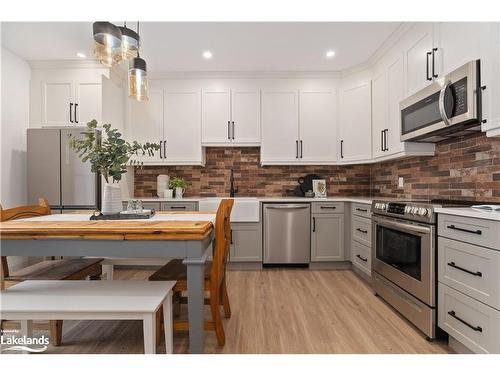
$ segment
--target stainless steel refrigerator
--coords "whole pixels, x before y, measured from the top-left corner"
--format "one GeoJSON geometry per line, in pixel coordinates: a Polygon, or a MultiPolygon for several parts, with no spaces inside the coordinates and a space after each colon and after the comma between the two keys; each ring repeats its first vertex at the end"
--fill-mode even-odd
{"type": "MultiPolygon", "coordinates": [[[[27,170],[28,200],[29,204],[36,204],[41,196],[47,199],[54,213],[72,210],[85,209],[101,209],[101,177],[96,173],[92,173],[89,162],[83,163],[75,151],[69,147],[69,134],[82,138],[81,132],[87,129],[82,127],[72,128],[43,128],[27,130],[27,170]]],[[[101,135],[100,131],[96,131],[99,139],[101,135]]]]}

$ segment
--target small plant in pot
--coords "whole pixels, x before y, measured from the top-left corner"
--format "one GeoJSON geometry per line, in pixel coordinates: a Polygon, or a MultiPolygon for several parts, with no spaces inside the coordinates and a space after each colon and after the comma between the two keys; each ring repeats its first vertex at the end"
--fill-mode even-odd
{"type": "Polygon", "coordinates": [[[182,198],[185,191],[185,190],[189,185],[183,178],[177,177],[175,177],[171,179],[169,183],[169,187],[175,191],[175,198],[179,198],[178,199],[182,198]]]}
{"type": "Polygon", "coordinates": [[[135,141],[130,143],[121,138],[122,134],[118,130],[111,127],[111,124],[104,124],[102,137],[96,132],[97,128],[97,121],[92,119],[87,125],[87,129],[79,134],[83,136],[69,136],[69,144],[71,148],[75,150],[82,162],[90,162],[92,172],[101,174],[106,182],[104,188],[102,207],[102,214],[114,214],[122,211],[121,192],[118,183],[127,171],[127,165],[135,165],[142,166],[142,163],[130,158],[137,156],[154,156],[154,152],[160,150],[160,145],[153,143],[149,143],[141,144],[135,141]]]}

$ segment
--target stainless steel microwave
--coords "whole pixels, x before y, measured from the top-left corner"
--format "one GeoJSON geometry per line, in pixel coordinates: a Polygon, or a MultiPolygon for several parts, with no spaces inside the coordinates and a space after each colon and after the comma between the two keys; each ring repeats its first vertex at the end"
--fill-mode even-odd
{"type": "Polygon", "coordinates": [[[400,103],[401,123],[401,141],[426,142],[435,142],[477,131],[481,129],[481,93],[482,89],[480,81],[480,60],[469,62],[452,72],[441,77],[430,85],[404,100],[400,103]]]}

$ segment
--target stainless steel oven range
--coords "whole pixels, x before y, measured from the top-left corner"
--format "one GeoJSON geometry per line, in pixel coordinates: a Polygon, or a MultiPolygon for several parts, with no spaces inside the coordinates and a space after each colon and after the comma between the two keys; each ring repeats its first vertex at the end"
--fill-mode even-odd
{"type": "Polygon", "coordinates": [[[428,337],[432,339],[436,337],[436,230],[434,209],[435,205],[427,202],[391,202],[375,200],[372,204],[372,281],[376,293],[396,309],[418,328],[428,337]]]}

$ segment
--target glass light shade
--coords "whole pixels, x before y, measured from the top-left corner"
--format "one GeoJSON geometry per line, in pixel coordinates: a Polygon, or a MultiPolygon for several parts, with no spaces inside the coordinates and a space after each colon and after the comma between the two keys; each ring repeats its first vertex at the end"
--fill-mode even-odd
{"type": "Polygon", "coordinates": [[[137,57],[139,52],[140,44],[140,38],[138,34],[134,31],[126,27],[119,27],[121,34],[121,44],[122,56],[123,60],[131,60],[137,57]]]}
{"type": "Polygon", "coordinates": [[[113,67],[122,61],[122,45],[120,29],[114,25],[108,22],[94,22],[93,26],[94,38],[94,53],[97,59],[104,65],[108,67],[113,67]]]}
{"type": "Polygon", "coordinates": [[[137,57],[130,62],[130,66],[128,74],[128,79],[129,97],[135,99],[139,101],[146,101],[149,99],[148,94],[148,84],[147,79],[146,64],[144,60],[139,57],[137,57]]]}

